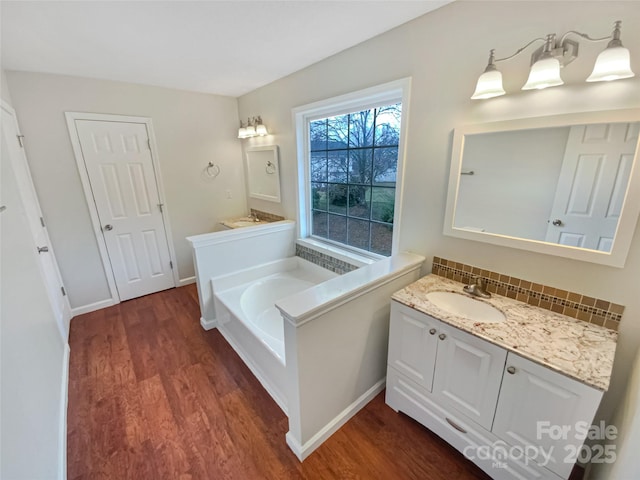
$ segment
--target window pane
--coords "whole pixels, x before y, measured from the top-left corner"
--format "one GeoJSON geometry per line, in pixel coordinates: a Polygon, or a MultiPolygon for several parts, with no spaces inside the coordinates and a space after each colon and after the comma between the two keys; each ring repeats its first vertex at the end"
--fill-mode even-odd
{"type": "Polygon", "coordinates": [[[328,211],[335,213],[346,214],[347,206],[348,188],[346,184],[328,184],[328,211]]]}
{"type": "Polygon", "coordinates": [[[393,229],[391,225],[371,223],[371,251],[382,255],[389,256],[391,255],[393,229]]]}
{"type": "Polygon", "coordinates": [[[312,182],[311,186],[312,200],[312,209],[316,210],[320,210],[327,211],[327,185],[323,183],[318,183],[312,182]]]}
{"type": "Polygon", "coordinates": [[[327,138],[327,124],[326,119],[310,122],[310,147],[311,151],[326,150],[327,138]]]}
{"type": "Polygon", "coordinates": [[[375,142],[375,146],[392,145],[396,146],[399,144],[401,115],[401,103],[383,107],[376,109],[376,119],[375,142]]]}
{"type": "Polygon", "coordinates": [[[329,214],[328,229],[328,238],[332,240],[346,244],[347,240],[347,218],[343,216],[333,215],[329,214]]]}
{"type": "Polygon", "coordinates": [[[363,185],[350,185],[348,188],[348,215],[351,217],[357,217],[369,220],[370,214],[371,188],[363,185]]]}
{"type": "Polygon", "coordinates": [[[350,148],[354,148],[370,146],[373,145],[375,109],[358,112],[349,114],[349,144],[350,148]]]}
{"type": "Polygon", "coordinates": [[[348,141],[348,115],[342,115],[340,116],[332,117],[327,119],[327,130],[328,138],[327,147],[329,150],[336,149],[346,149],[348,141]]]}
{"type": "Polygon", "coordinates": [[[338,150],[336,151],[331,151],[327,152],[328,162],[328,179],[330,182],[345,183],[347,182],[347,169],[348,161],[347,163],[348,154],[346,150],[338,150]]]}
{"type": "Polygon", "coordinates": [[[372,194],[371,206],[372,210],[372,220],[388,223],[393,223],[395,198],[395,188],[372,187],[372,194]]]}
{"type": "Polygon", "coordinates": [[[399,103],[317,120],[309,123],[310,152],[308,156],[311,193],[312,219],[312,234],[388,256],[391,250],[400,130],[401,104],[399,103]]]}
{"type": "Polygon", "coordinates": [[[371,181],[371,171],[372,165],[373,149],[364,149],[360,150],[351,150],[349,153],[349,183],[357,183],[370,185],[371,181]]]}
{"type": "Polygon", "coordinates": [[[369,250],[369,243],[370,233],[369,231],[371,223],[368,221],[351,218],[348,218],[348,244],[352,246],[366,250],[369,250]]]}
{"type": "Polygon", "coordinates": [[[318,182],[322,182],[327,181],[327,155],[326,151],[320,151],[316,152],[311,152],[311,181],[318,182]]]}
{"type": "Polygon", "coordinates": [[[328,218],[327,220],[328,214],[326,213],[313,210],[312,213],[312,234],[326,238],[328,233],[327,224],[328,218]]]}
{"type": "Polygon", "coordinates": [[[373,171],[374,175],[373,182],[375,184],[390,186],[395,186],[397,169],[398,147],[384,147],[382,148],[376,148],[374,152],[373,171]]]}

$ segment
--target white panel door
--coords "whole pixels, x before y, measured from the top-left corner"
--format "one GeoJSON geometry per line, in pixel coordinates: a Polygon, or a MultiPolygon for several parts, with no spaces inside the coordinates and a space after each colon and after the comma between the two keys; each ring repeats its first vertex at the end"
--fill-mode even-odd
{"type": "Polygon", "coordinates": [[[83,120],[76,120],[75,123],[90,184],[106,245],[120,300],[126,300],[176,286],[171,271],[171,261],[151,153],[146,125],[141,123],[83,120]]]}
{"type": "Polygon", "coordinates": [[[69,325],[72,316],[70,306],[63,285],[62,279],[45,224],[36,192],[33,183],[14,111],[6,105],[2,105],[2,115],[1,120],[3,151],[2,150],[3,161],[10,161],[25,211],[35,247],[38,251],[39,264],[47,289],[48,294],[56,319],[61,336],[66,344],[68,339],[69,325]]]}
{"type": "Polygon", "coordinates": [[[391,307],[388,364],[430,392],[432,388],[437,346],[437,333],[440,322],[426,315],[392,301],[391,307]]]}
{"type": "Polygon", "coordinates": [[[453,327],[442,325],[438,332],[438,343],[435,374],[433,384],[433,395],[442,405],[448,405],[490,431],[497,403],[506,356],[505,350],[470,334],[461,331],[453,327]]]}
{"type": "Polygon", "coordinates": [[[511,445],[523,447],[524,451],[551,453],[549,463],[546,467],[564,478],[569,478],[575,459],[575,454],[579,452],[602,397],[602,392],[513,354],[509,353],[492,432],[511,445]]]}
{"type": "Polygon", "coordinates": [[[549,221],[546,239],[549,242],[601,251],[610,251],[622,208],[638,138],[638,123],[612,123],[575,126],[571,128],[549,221]]]}

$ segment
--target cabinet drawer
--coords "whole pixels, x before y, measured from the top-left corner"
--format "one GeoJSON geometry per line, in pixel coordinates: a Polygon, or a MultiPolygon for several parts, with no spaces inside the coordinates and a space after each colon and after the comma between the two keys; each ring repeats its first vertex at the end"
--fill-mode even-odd
{"type": "Polygon", "coordinates": [[[413,418],[453,446],[460,452],[486,472],[495,480],[561,480],[560,477],[532,462],[519,462],[517,458],[504,458],[503,450],[509,451],[509,446],[502,442],[493,435],[467,421],[461,416],[447,411],[434,402],[430,393],[398,372],[394,368],[389,367],[387,377],[386,403],[396,411],[400,411],[413,418]]]}

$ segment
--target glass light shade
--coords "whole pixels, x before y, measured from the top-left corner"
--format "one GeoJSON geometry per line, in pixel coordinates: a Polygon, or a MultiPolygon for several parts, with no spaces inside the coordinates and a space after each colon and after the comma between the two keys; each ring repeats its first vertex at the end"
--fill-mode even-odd
{"type": "Polygon", "coordinates": [[[507,92],[503,89],[502,78],[502,73],[495,69],[494,70],[486,71],[479,77],[476,88],[470,99],[486,99],[503,95],[507,92]]]}
{"type": "Polygon", "coordinates": [[[256,132],[257,135],[262,136],[266,136],[268,133],[266,126],[262,124],[258,124],[255,128],[256,132]]]}
{"type": "Polygon", "coordinates": [[[560,63],[556,58],[548,57],[539,60],[532,65],[528,79],[522,90],[541,89],[556,86],[563,85],[563,82],[560,76],[560,63]]]}
{"type": "Polygon", "coordinates": [[[586,81],[588,82],[607,81],[633,77],[635,75],[630,66],[630,56],[628,48],[620,46],[607,48],[598,55],[593,71],[586,81]]]}
{"type": "Polygon", "coordinates": [[[254,126],[250,125],[246,127],[246,136],[245,138],[256,136],[256,129],[254,126]]]}
{"type": "Polygon", "coordinates": [[[247,137],[246,127],[240,127],[238,131],[238,138],[242,139],[247,137]]]}

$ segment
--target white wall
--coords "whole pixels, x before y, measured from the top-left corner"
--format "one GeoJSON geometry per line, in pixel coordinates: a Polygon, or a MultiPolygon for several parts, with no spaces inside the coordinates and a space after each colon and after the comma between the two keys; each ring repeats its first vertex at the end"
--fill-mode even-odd
{"type": "Polygon", "coordinates": [[[554,199],[569,132],[569,127],[483,134],[465,136],[462,172],[474,171],[474,175],[461,175],[454,226],[484,228],[487,232],[544,241],[548,226],[548,221],[554,199]]]}
{"type": "Polygon", "coordinates": [[[606,45],[581,42],[579,58],[563,70],[565,86],[546,90],[517,93],[526,80],[530,58],[528,52],[500,65],[509,95],[483,102],[470,101],[478,75],[483,72],[490,47],[496,49],[497,57],[509,55],[531,39],[553,32],[560,34],[572,29],[588,32],[594,37],[610,35],[614,20],[623,20],[623,43],[631,48],[633,69],[640,75],[640,18],[635,2],[554,2],[548,5],[535,1],[509,2],[458,1],[382,35],[239,98],[240,118],[258,112],[274,134],[270,141],[280,146],[281,158],[283,213],[290,218],[296,218],[296,154],[291,108],[408,76],[412,78],[402,218],[400,224],[400,250],[410,250],[430,258],[435,255],[518,277],[626,305],[610,391],[605,397],[601,415],[609,416],[627,382],[627,371],[640,342],[640,298],[637,294],[640,277],[640,233],[636,230],[625,268],[619,269],[448,237],[442,234],[453,128],[465,124],[584,111],[640,107],[640,77],[611,83],[584,84],[599,51],[606,45]]]}
{"type": "MultiPolygon", "coordinates": [[[[28,224],[4,141],[2,140],[0,204],[8,207],[0,216],[0,289],[1,293],[0,320],[1,324],[0,375],[1,379],[0,478],[7,480],[56,479],[64,470],[65,441],[64,436],[64,415],[66,388],[66,367],[68,358],[65,354],[65,345],[60,336],[38,264],[36,249],[28,224]]],[[[2,72],[2,97],[8,104],[10,100],[2,72]]]]}
{"type": "Polygon", "coordinates": [[[192,277],[194,272],[190,248],[184,237],[211,231],[218,220],[245,214],[246,207],[240,142],[236,139],[238,124],[237,101],[233,98],[124,83],[36,73],[6,72],[15,108],[26,140],[26,150],[41,205],[72,307],[77,308],[110,298],[104,270],[100,258],[65,121],[64,112],[71,111],[151,117],[157,141],[161,173],[165,188],[180,280],[192,277]],[[219,165],[222,173],[213,181],[204,181],[200,174],[210,160],[219,165]]]}

